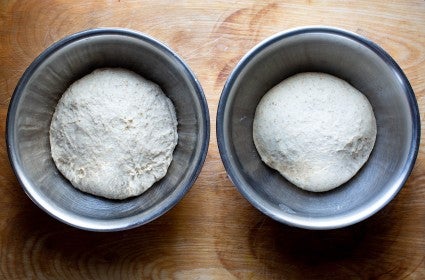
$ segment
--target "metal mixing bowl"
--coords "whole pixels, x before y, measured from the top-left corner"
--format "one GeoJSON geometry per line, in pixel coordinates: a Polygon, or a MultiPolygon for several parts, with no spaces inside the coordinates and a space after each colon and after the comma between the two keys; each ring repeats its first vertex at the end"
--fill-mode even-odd
{"type": "Polygon", "coordinates": [[[420,135],[420,123],[417,103],[411,86],[400,68],[388,54],[374,43],[356,34],[338,29],[326,27],[308,27],[292,30],[272,36],[253,48],[237,65],[227,80],[220,99],[217,116],[217,136],[220,153],[226,169],[233,183],[249,202],[265,214],[278,221],[297,227],[312,229],[330,229],[342,227],[358,222],[374,214],[388,203],[398,193],[412,170],[418,151],[420,135]],[[308,71],[325,72],[344,79],[367,96],[373,108],[376,118],[378,131],[375,146],[369,159],[360,171],[347,183],[331,191],[320,193],[304,191],[291,184],[276,171],[266,166],[261,160],[253,143],[252,132],[253,119],[256,107],[263,95],[272,87],[286,78],[295,74],[308,71]]]}
{"type": "Polygon", "coordinates": [[[194,75],[183,61],[170,49],[157,41],[145,35],[125,29],[94,29],[71,35],[54,44],[37,57],[22,76],[11,99],[8,113],[6,138],[10,161],[16,175],[28,196],[41,208],[59,220],[79,228],[96,231],[113,231],[131,228],[144,224],[162,215],[179,201],[191,187],[198,175],[206,157],[209,140],[209,116],[207,104],[201,87],[194,75]],[[178,143],[174,151],[172,162],[165,177],[140,196],[121,201],[109,200],[84,193],[74,188],[61,174],[57,169],[50,155],[49,130],[52,115],[56,105],[62,94],[71,83],[100,67],[120,67],[129,69],[158,84],[175,105],[178,122],[178,143]]]}

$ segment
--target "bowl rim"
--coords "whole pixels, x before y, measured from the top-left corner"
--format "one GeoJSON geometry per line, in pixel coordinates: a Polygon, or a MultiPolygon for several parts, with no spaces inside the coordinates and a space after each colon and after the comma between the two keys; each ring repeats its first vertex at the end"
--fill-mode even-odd
{"type": "Polygon", "coordinates": [[[216,131],[218,147],[222,161],[231,181],[239,191],[253,206],[266,215],[279,222],[296,227],[314,230],[325,230],[345,227],[362,221],[373,215],[384,207],[396,196],[407,180],[414,166],[418,153],[420,141],[420,116],[417,101],[413,90],[406,76],[400,67],[390,55],[380,46],[368,39],[356,33],[339,28],[328,26],[305,26],[282,31],[265,39],[255,46],[242,57],[230,74],[224,85],[220,98],[217,111],[216,121],[216,131]],[[317,218],[305,218],[296,216],[289,213],[279,213],[271,210],[255,198],[255,192],[246,187],[244,182],[240,179],[239,172],[233,163],[227,136],[224,129],[225,125],[224,120],[227,102],[235,82],[247,64],[251,62],[254,58],[258,54],[272,45],[277,42],[294,36],[319,33],[340,36],[356,42],[372,51],[382,59],[390,68],[394,70],[395,75],[399,77],[408,100],[412,121],[412,138],[408,156],[400,177],[383,197],[377,200],[361,212],[348,215],[331,217],[317,218]]]}
{"type": "Polygon", "coordinates": [[[104,232],[126,230],[140,226],[160,217],[171,209],[183,198],[193,185],[200,173],[206,159],[210,137],[210,121],[209,110],[205,95],[197,77],[185,62],[169,47],[163,43],[144,33],[130,29],[122,28],[106,27],[108,28],[96,28],[84,30],[66,36],[58,40],[48,47],[35,58],[27,68],[19,80],[10,99],[6,119],[6,125],[5,134],[7,151],[10,164],[18,182],[30,199],[39,207],[51,216],[64,223],[83,230],[104,232]],[[199,156],[195,157],[196,161],[193,172],[190,176],[185,186],[177,192],[175,191],[169,196],[153,207],[146,216],[141,215],[137,221],[132,220],[135,216],[127,217],[123,219],[117,219],[106,221],[100,221],[93,218],[83,217],[67,211],[62,211],[56,207],[51,205],[37,194],[30,181],[24,173],[18,162],[14,138],[15,121],[18,102],[21,97],[23,90],[34,73],[47,58],[64,47],[75,42],[91,37],[99,36],[110,35],[128,37],[142,41],[154,47],[166,56],[172,58],[181,66],[181,70],[188,79],[195,90],[202,113],[200,119],[201,125],[200,134],[202,135],[199,156]]]}

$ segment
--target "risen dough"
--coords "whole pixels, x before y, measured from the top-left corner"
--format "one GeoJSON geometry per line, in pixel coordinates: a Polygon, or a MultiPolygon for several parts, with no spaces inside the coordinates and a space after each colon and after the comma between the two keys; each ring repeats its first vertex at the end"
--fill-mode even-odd
{"type": "Polygon", "coordinates": [[[109,69],[99,69],[72,84],[65,92],[59,102],[54,113],[50,129],[50,140],[52,157],[57,167],[64,176],[69,179],[73,186],[85,192],[113,199],[123,199],[141,194],[165,175],[172,159],[172,154],[178,140],[176,114],[172,103],[165,95],[157,85],[128,70],[116,68],[109,69]]]}
{"type": "Polygon", "coordinates": [[[366,97],[348,83],[336,77],[322,73],[300,73],[285,80],[270,90],[261,100],[256,109],[253,126],[253,137],[255,145],[262,159],[266,164],[280,172],[284,177],[297,186],[306,190],[317,192],[330,190],[339,186],[354,176],[367,160],[373,148],[376,137],[376,123],[372,108],[366,97]]]}

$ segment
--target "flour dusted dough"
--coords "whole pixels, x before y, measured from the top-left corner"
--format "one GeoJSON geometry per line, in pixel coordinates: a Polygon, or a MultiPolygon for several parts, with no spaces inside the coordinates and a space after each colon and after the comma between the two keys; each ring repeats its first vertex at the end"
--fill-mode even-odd
{"type": "Polygon", "coordinates": [[[330,190],[339,186],[354,176],[367,160],[373,148],[376,137],[376,123],[372,108],[366,97],[346,82],[336,77],[322,73],[300,73],[285,80],[270,90],[262,99],[256,109],[253,126],[253,136],[255,145],[263,161],[271,167],[279,171],[284,177],[297,186],[306,190],[317,192],[330,190]]]}
{"type": "Polygon", "coordinates": [[[143,193],[157,181],[164,177],[171,162],[173,151],[178,141],[176,116],[174,106],[157,85],[128,70],[117,68],[106,68],[97,70],[72,84],[63,95],[59,102],[53,115],[50,132],[51,153],[56,166],[65,177],[70,180],[73,186],[85,192],[112,199],[123,199],[143,193]]]}

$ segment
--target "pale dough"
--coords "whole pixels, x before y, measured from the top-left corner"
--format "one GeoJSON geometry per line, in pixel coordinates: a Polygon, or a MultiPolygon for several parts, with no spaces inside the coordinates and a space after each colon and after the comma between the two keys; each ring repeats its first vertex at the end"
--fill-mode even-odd
{"type": "Polygon", "coordinates": [[[278,171],[288,180],[300,188],[315,192],[327,191],[337,187],[346,182],[355,175],[368,159],[374,145],[377,131],[375,118],[371,105],[364,95],[345,81],[331,75],[320,73],[300,73],[285,80],[277,85],[264,95],[256,109],[253,125],[253,139],[258,152],[265,163],[278,171]]]}
{"type": "Polygon", "coordinates": [[[172,154],[178,140],[176,112],[172,103],[157,85],[128,70],[117,68],[106,68],[97,70],[72,84],[65,92],[59,102],[53,115],[50,130],[50,140],[52,157],[59,171],[71,182],[73,186],[85,192],[112,199],[123,199],[143,193],[157,181],[164,177],[172,160],[172,154]]]}

